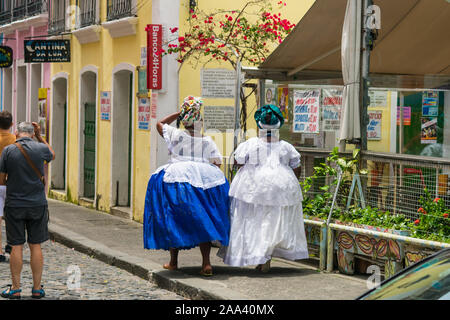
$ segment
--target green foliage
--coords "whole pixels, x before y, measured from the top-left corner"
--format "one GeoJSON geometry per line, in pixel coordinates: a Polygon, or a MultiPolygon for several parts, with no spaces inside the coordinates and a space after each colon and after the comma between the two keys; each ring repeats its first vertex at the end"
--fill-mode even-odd
{"type": "MultiPolygon", "coordinates": [[[[406,230],[410,231],[410,236],[423,239],[450,243],[450,208],[446,208],[443,200],[438,198],[433,198],[429,192],[425,188],[425,195],[420,197],[419,203],[421,206],[417,213],[421,215],[418,220],[413,221],[401,214],[393,214],[387,211],[383,211],[376,208],[367,207],[365,208],[353,207],[346,211],[342,210],[335,206],[331,218],[339,221],[397,230],[406,230]]],[[[330,212],[333,195],[330,191],[331,186],[337,184],[337,170],[331,166],[332,162],[341,168],[343,177],[343,183],[352,179],[352,175],[358,170],[357,164],[358,162],[359,150],[354,150],[352,159],[346,159],[339,156],[337,147],[335,148],[326,159],[326,163],[322,163],[318,166],[314,167],[314,174],[304,179],[300,184],[303,190],[304,197],[303,204],[303,213],[307,216],[326,220],[330,212]],[[320,193],[316,194],[312,197],[307,194],[319,179],[324,179],[326,176],[331,177],[333,182],[329,185],[319,186],[320,193]]],[[[359,174],[366,174],[364,170],[359,170],[359,174]]],[[[342,189],[339,193],[343,196],[342,189]]]]}
{"type": "Polygon", "coordinates": [[[450,242],[450,221],[448,217],[450,213],[450,208],[446,208],[443,200],[439,198],[433,198],[427,189],[423,189],[425,194],[419,198],[419,203],[421,206],[418,210],[419,218],[415,220],[411,228],[412,236],[425,239],[436,241],[450,242]]]}

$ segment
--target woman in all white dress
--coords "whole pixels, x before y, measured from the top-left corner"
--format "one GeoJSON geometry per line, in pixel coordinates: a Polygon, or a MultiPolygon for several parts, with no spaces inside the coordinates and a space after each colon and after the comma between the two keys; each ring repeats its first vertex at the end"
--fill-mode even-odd
{"type": "Polygon", "coordinates": [[[293,169],[300,166],[300,155],[294,147],[287,142],[278,140],[278,129],[284,124],[284,119],[279,108],[273,105],[265,105],[254,114],[259,130],[259,137],[252,138],[240,144],[235,152],[235,160],[242,165],[231,184],[229,193],[231,202],[230,211],[231,228],[229,246],[220,248],[218,255],[228,265],[237,266],[257,265],[257,269],[263,272],[269,272],[271,257],[279,257],[291,260],[305,259],[309,257],[308,252],[303,219],[302,206],[302,195],[299,183],[293,169]]]}
{"type": "Polygon", "coordinates": [[[181,111],[166,117],[158,122],[157,127],[159,134],[165,139],[171,157],[169,163],[158,168],[149,181],[145,200],[144,221],[144,249],[162,249],[170,251],[170,262],[162,266],[167,269],[175,271],[178,267],[178,254],[180,249],[188,249],[199,246],[202,256],[202,268],[200,272],[203,276],[212,276],[212,267],[210,261],[211,241],[218,241],[223,245],[227,245],[229,236],[229,184],[221,170],[219,169],[222,157],[214,141],[210,137],[201,135],[202,121],[200,111],[203,102],[200,98],[189,96],[184,100],[181,111]],[[178,118],[187,130],[181,130],[168,125],[178,118]]]}

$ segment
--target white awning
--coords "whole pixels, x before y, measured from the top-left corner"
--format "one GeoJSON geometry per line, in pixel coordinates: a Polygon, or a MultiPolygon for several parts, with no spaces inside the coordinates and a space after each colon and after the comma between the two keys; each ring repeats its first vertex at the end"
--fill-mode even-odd
{"type": "MultiPolygon", "coordinates": [[[[374,4],[381,8],[381,27],[370,58],[371,86],[398,88],[432,88],[450,85],[450,2],[446,0],[373,0],[374,4]]],[[[271,75],[278,80],[321,82],[325,84],[342,84],[341,61],[341,37],[347,0],[317,0],[299,22],[291,33],[277,48],[258,69],[244,69],[248,78],[267,78],[271,75]]]]}

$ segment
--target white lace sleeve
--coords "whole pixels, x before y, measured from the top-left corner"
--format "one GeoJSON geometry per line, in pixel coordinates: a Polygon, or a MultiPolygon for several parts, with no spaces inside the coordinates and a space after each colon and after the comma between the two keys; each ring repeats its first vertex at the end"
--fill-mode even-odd
{"type": "Polygon", "coordinates": [[[166,142],[169,150],[171,150],[173,146],[173,143],[175,139],[176,134],[175,134],[178,129],[167,124],[163,124],[163,135],[164,139],[166,142]]]}
{"type": "Polygon", "coordinates": [[[209,160],[216,164],[222,164],[222,155],[219,150],[217,146],[213,140],[209,137],[209,160]]]}
{"type": "Polygon", "coordinates": [[[244,164],[248,161],[249,153],[249,141],[251,140],[248,140],[238,145],[234,153],[234,157],[237,163],[240,164],[244,164]]]}
{"type": "Polygon", "coordinates": [[[299,152],[295,149],[295,147],[288,143],[287,145],[289,149],[289,154],[290,156],[289,161],[289,165],[293,170],[301,165],[301,156],[299,152]]]}

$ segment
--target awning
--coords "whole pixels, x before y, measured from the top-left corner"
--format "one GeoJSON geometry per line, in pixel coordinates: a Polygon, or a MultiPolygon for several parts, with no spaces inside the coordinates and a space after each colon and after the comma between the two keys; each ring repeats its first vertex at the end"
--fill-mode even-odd
{"type": "MultiPolygon", "coordinates": [[[[370,59],[371,87],[406,88],[434,88],[450,85],[450,3],[446,0],[373,0],[374,4],[381,8],[381,27],[370,59]]],[[[309,83],[342,84],[340,43],[347,0],[317,0],[288,36],[258,69],[244,69],[248,78],[272,78],[276,80],[305,81],[309,83]]]]}

